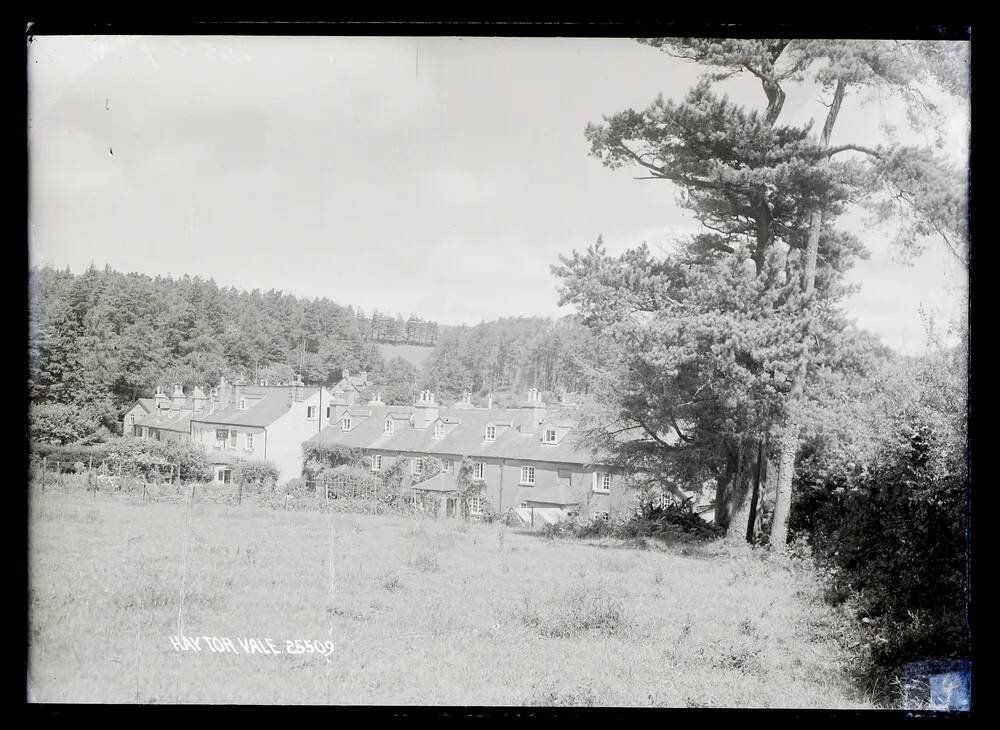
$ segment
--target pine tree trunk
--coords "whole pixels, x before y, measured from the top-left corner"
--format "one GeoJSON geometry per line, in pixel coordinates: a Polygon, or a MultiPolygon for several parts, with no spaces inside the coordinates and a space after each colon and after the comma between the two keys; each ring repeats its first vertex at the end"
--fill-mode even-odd
{"type": "Polygon", "coordinates": [[[735,542],[740,543],[745,541],[746,528],[749,517],[749,500],[747,496],[747,487],[745,477],[747,471],[745,467],[745,452],[744,441],[740,440],[736,475],[733,480],[732,497],[732,516],[729,523],[726,535],[727,542],[735,542]]]}
{"type": "Polygon", "coordinates": [[[753,459],[748,462],[744,471],[745,479],[741,480],[739,491],[735,496],[736,510],[730,522],[727,534],[727,540],[731,542],[753,542],[756,530],[757,515],[760,498],[760,488],[766,456],[765,436],[757,439],[757,447],[753,453],[753,459]],[[753,473],[752,487],[749,477],[753,473]]]}
{"type": "MultiPolygon", "coordinates": [[[[784,551],[786,545],[795,461],[798,449],[799,423],[794,415],[783,431],[779,444],[779,457],[778,480],[770,539],[771,548],[779,552],[784,551]]],[[[802,284],[804,294],[809,298],[814,292],[819,239],[822,227],[822,211],[818,208],[811,213],[802,284]]],[[[846,90],[846,82],[839,80],[821,135],[821,146],[827,148],[846,90]]],[[[794,378],[789,398],[793,414],[803,395],[808,365],[808,350],[802,353],[794,378]]]]}
{"type": "Polygon", "coordinates": [[[753,489],[750,501],[749,514],[746,536],[748,542],[753,543],[758,529],[761,497],[761,484],[767,467],[767,433],[760,438],[758,445],[756,470],[753,489]]]}
{"type": "Polygon", "coordinates": [[[732,511],[732,494],[734,487],[734,477],[736,473],[736,461],[731,455],[726,470],[717,484],[716,492],[714,521],[718,527],[728,527],[732,511]]]}
{"type": "Polygon", "coordinates": [[[779,443],[779,459],[774,511],[771,528],[770,539],[770,547],[777,552],[783,552],[786,547],[794,465],[798,447],[798,424],[792,424],[782,433],[779,443]]]}

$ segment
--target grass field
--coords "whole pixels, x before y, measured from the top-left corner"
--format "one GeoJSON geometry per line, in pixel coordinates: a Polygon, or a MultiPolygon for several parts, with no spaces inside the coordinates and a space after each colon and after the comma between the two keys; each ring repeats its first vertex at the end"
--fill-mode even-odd
{"type": "Polygon", "coordinates": [[[145,504],[123,496],[32,492],[29,522],[29,671],[34,698],[43,702],[239,703],[811,707],[865,707],[841,672],[846,658],[834,639],[838,618],[821,601],[808,571],[748,552],[728,552],[721,545],[636,548],[606,541],[551,540],[490,525],[422,521],[417,518],[277,511],[215,504],[145,504]],[[282,651],[290,639],[334,641],[333,655],[244,653],[237,640],[268,637],[282,651]],[[227,637],[240,652],[212,652],[202,639],[200,651],[177,651],[170,636],[227,637]]]}

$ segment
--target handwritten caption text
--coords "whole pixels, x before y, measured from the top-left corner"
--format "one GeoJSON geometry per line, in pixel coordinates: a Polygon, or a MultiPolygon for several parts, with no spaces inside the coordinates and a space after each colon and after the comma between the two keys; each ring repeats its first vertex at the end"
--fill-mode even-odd
{"type": "Polygon", "coordinates": [[[228,637],[206,636],[195,637],[182,635],[168,637],[175,651],[244,654],[276,655],[281,654],[317,654],[328,657],[335,649],[332,641],[317,641],[306,639],[287,640],[276,642],[270,638],[236,637],[234,641],[228,637]]]}

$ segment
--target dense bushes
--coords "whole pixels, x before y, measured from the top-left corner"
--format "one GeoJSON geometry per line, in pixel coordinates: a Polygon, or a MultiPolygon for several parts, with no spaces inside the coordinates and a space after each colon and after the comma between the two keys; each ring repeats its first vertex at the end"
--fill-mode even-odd
{"type": "Polygon", "coordinates": [[[363,465],[364,459],[364,454],[362,450],[338,445],[310,445],[304,447],[303,478],[310,480],[316,479],[322,472],[344,465],[359,467],[363,465]]]}
{"type": "Polygon", "coordinates": [[[947,439],[925,424],[914,427],[900,424],[894,443],[889,444],[871,469],[830,482],[809,494],[811,543],[816,557],[835,570],[832,597],[853,597],[869,633],[870,674],[898,677],[905,663],[929,659],[968,658],[967,507],[961,452],[949,447],[947,439]]]}
{"type": "Polygon", "coordinates": [[[134,475],[146,478],[157,478],[172,473],[183,481],[207,481],[211,479],[212,471],[205,454],[194,445],[178,441],[162,441],[129,437],[118,439],[107,444],[106,460],[112,470],[125,475],[134,475]]]}
{"type": "Polygon", "coordinates": [[[263,462],[240,460],[236,460],[233,466],[232,481],[255,484],[274,485],[278,480],[280,474],[278,468],[269,462],[263,462]]]}
{"type": "Polygon", "coordinates": [[[88,465],[92,462],[97,465],[107,457],[107,445],[61,445],[46,443],[32,443],[31,448],[32,456],[37,459],[47,458],[49,463],[58,462],[65,464],[71,464],[77,462],[81,462],[88,465]]]}
{"type": "Polygon", "coordinates": [[[610,519],[596,518],[588,520],[565,521],[546,526],[545,533],[548,537],[571,536],[583,538],[610,537],[625,539],[652,537],[664,539],[674,539],[678,538],[702,540],[720,536],[724,530],[704,521],[692,508],[689,501],[682,503],[672,503],[663,505],[644,503],[625,519],[610,519]]]}

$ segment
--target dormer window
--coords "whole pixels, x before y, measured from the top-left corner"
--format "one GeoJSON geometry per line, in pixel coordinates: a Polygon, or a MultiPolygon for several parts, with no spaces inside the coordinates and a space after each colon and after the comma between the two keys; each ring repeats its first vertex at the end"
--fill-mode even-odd
{"type": "Polygon", "coordinates": [[[331,415],[331,406],[327,406],[326,409],[326,416],[325,414],[326,419],[330,419],[331,415]]]}
{"type": "Polygon", "coordinates": [[[434,438],[443,438],[445,435],[445,424],[440,422],[435,424],[434,433],[434,438]]]}
{"type": "Polygon", "coordinates": [[[311,419],[316,417],[317,410],[317,406],[307,406],[307,419],[311,419]]]}
{"type": "Polygon", "coordinates": [[[486,426],[485,440],[492,441],[496,439],[496,426],[491,424],[486,426]]]}
{"type": "Polygon", "coordinates": [[[349,431],[351,428],[351,417],[346,417],[342,419],[342,431],[349,431]]]}
{"type": "Polygon", "coordinates": [[[239,410],[246,410],[246,399],[242,398],[239,401],[239,407],[238,405],[239,410]]]}
{"type": "Polygon", "coordinates": [[[393,422],[391,418],[386,418],[384,425],[384,434],[393,434],[393,422]]]}
{"type": "Polygon", "coordinates": [[[557,435],[556,430],[552,429],[546,429],[544,435],[544,439],[545,443],[556,443],[557,439],[557,435]]]}
{"type": "Polygon", "coordinates": [[[422,474],[423,468],[423,458],[414,458],[411,463],[411,471],[413,475],[418,475],[422,474]]]}

